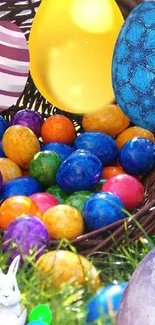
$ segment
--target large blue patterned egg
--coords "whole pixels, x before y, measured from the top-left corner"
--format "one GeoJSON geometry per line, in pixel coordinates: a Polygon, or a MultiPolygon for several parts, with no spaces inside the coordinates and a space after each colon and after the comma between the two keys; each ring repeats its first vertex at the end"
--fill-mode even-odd
{"type": "Polygon", "coordinates": [[[117,102],[128,118],[137,125],[149,130],[155,132],[155,1],[149,1],[141,4],[134,9],[128,17],[124,24],[117,40],[114,52],[112,68],[112,72],[113,86],[117,102]]]}

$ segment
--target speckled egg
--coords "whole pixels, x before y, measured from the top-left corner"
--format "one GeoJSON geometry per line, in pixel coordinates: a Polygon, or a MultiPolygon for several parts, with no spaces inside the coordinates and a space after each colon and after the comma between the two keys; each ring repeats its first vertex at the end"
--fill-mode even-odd
{"type": "Polygon", "coordinates": [[[154,53],[155,45],[155,1],[147,1],[149,2],[144,2],[135,8],[128,17],[125,22],[120,33],[115,47],[113,59],[112,70],[113,87],[114,89],[116,100],[120,107],[128,118],[137,125],[149,130],[155,132],[155,106],[154,102],[155,66],[155,57],[154,53]]]}
{"type": "Polygon", "coordinates": [[[23,169],[27,169],[31,161],[36,153],[40,151],[40,145],[38,140],[34,133],[28,128],[24,126],[15,125],[8,128],[4,134],[2,140],[2,146],[5,154],[8,158],[12,160],[23,169]]]}
{"type": "Polygon", "coordinates": [[[96,193],[94,194],[86,201],[83,212],[84,219],[89,230],[96,230],[106,226],[119,220],[124,218],[125,216],[124,211],[121,209],[124,209],[124,205],[120,199],[115,195],[111,193],[105,192],[101,192],[103,193],[96,193]]]}
{"type": "Polygon", "coordinates": [[[41,220],[35,216],[23,215],[23,216],[11,222],[9,226],[7,228],[4,233],[3,242],[3,251],[8,253],[10,257],[10,259],[12,259],[19,254],[21,255],[21,261],[23,262],[27,254],[29,256],[37,252],[36,257],[37,258],[41,256],[46,250],[48,246],[50,241],[47,229],[41,220]]]}
{"type": "Polygon", "coordinates": [[[90,190],[96,186],[100,180],[102,173],[102,164],[100,160],[94,155],[91,153],[87,151],[82,150],[76,151],[64,161],[62,163],[58,170],[56,177],[57,184],[65,191],[71,193],[77,191],[86,190],[90,190]]]}
{"type": "Polygon", "coordinates": [[[23,32],[18,26],[11,22],[2,20],[0,22],[0,28],[1,32],[0,37],[0,51],[1,55],[0,64],[0,71],[1,75],[0,82],[0,112],[6,110],[17,102],[18,99],[21,95],[25,87],[27,80],[29,72],[29,52],[27,42],[23,32]]]}
{"type": "Polygon", "coordinates": [[[31,177],[23,176],[24,177],[19,177],[9,181],[3,187],[0,194],[0,201],[3,201],[12,196],[19,195],[27,196],[31,196],[33,194],[38,192],[42,192],[42,188],[38,181],[31,177]]]}
{"type": "Polygon", "coordinates": [[[11,121],[11,125],[22,125],[27,127],[32,130],[34,134],[38,137],[40,136],[41,129],[42,123],[43,125],[43,120],[39,112],[34,111],[32,110],[27,109],[19,111],[13,116],[13,117],[11,121]]]}
{"type": "Polygon", "coordinates": [[[3,183],[5,184],[9,181],[18,177],[20,177],[22,176],[22,172],[18,165],[13,161],[7,158],[0,158],[0,171],[2,175],[3,179],[3,183]]]}
{"type": "Polygon", "coordinates": [[[111,165],[116,161],[118,154],[118,149],[116,144],[113,138],[110,136],[104,133],[100,132],[85,132],[78,136],[75,141],[75,145],[77,149],[83,149],[88,150],[93,154],[99,158],[104,166],[111,165]]]}
{"type": "Polygon", "coordinates": [[[73,149],[72,147],[68,145],[63,143],[54,142],[52,143],[53,142],[46,144],[41,147],[41,151],[51,151],[57,153],[59,157],[63,160],[67,159],[74,151],[74,147],[73,149]]]}

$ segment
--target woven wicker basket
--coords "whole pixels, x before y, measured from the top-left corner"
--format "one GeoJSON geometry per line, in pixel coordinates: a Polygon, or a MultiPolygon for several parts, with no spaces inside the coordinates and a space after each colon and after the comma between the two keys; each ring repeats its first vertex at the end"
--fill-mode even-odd
{"type": "MultiPolygon", "coordinates": [[[[154,170],[142,180],[147,190],[147,196],[144,205],[130,218],[115,223],[96,231],[84,235],[70,242],[76,246],[78,251],[84,255],[89,255],[98,252],[109,252],[124,240],[124,245],[125,245],[140,238],[143,234],[143,228],[147,234],[153,234],[155,231],[155,209],[153,208],[155,205],[155,197],[154,193],[155,185],[155,172],[154,170]]],[[[44,119],[53,114],[63,114],[72,120],[76,128],[76,130],[79,125],[78,132],[83,132],[81,124],[82,116],[72,114],[61,111],[50,104],[43,98],[35,87],[30,76],[29,75],[28,81],[22,96],[18,101],[16,105],[12,107],[2,114],[8,119],[17,111],[23,108],[35,109],[37,111],[41,108],[42,112],[42,116],[44,119]]],[[[13,21],[22,29],[26,36],[28,38],[31,25],[38,6],[40,4],[40,0],[25,0],[21,1],[11,0],[3,1],[5,0],[0,0],[0,19],[13,21]]],[[[134,7],[144,0],[116,0],[125,18],[134,7]]],[[[58,241],[52,241],[51,246],[52,249],[58,245],[58,241]]]]}

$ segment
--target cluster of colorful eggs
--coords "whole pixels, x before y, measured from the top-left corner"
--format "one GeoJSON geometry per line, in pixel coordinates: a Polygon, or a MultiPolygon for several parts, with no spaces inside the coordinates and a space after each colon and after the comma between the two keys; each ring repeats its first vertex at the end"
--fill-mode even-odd
{"type": "Polygon", "coordinates": [[[84,115],[82,123],[85,132],[77,136],[73,124],[67,117],[60,115],[51,116],[44,122],[39,113],[31,110],[22,110],[16,113],[12,119],[10,125],[0,116],[0,132],[1,142],[0,159],[1,185],[0,198],[1,202],[0,213],[0,228],[4,230],[3,243],[4,251],[8,250],[13,241],[11,255],[13,259],[19,252],[23,257],[31,253],[34,247],[38,250],[37,258],[41,256],[43,248],[47,248],[51,240],[55,239],[60,240],[64,238],[72,240],[84,234],[85,230],[90,231],[96,230],[126,217],[125,209],[131,211],[138,207],[143,202],[144,196],[144,188],[140,181],[140,176],[150,171],[155,163],[155,153],[154,136],[151,132],[136,126],[131,127],[128,119],[117,105],[111,105],[102,112],[84,115]]]}

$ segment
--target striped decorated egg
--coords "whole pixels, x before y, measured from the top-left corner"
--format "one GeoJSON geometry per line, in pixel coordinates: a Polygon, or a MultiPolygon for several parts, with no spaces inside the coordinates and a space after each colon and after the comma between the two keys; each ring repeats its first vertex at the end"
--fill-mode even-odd
{"type": "Polygon", "coordinates": [[[21,95],[25,87],[27,80],[29,72],[29,52],[27,42],[25,36],[18,26],[11,22],[2,20],[0,23],[0,112],[6,110],[16,103],[18,99],[21,95]]]}

